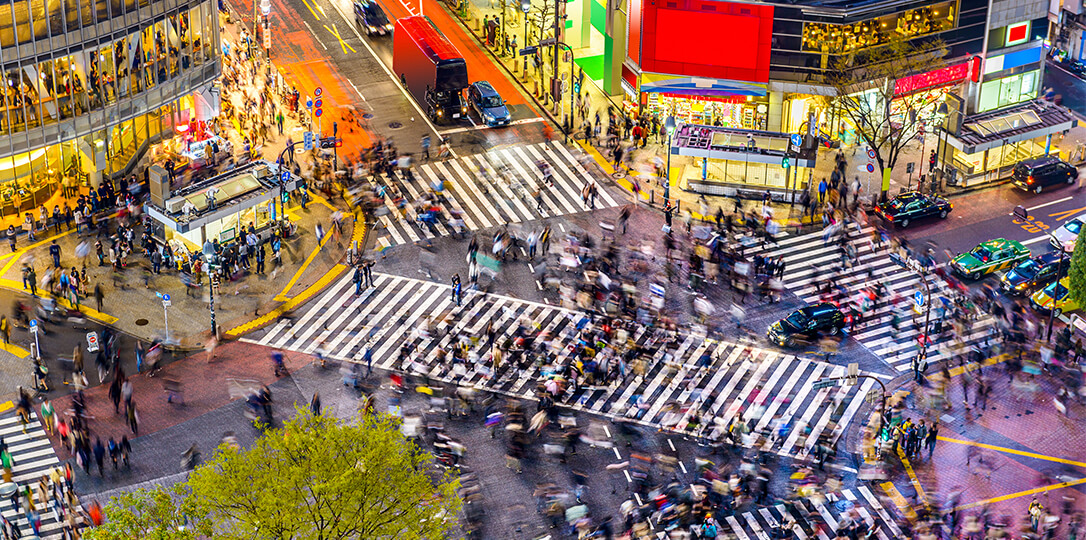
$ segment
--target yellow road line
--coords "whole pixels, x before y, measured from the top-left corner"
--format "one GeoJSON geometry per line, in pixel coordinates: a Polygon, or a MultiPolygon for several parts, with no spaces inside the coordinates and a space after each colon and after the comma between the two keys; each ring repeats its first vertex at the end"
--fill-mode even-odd
{"type": "Polygon", "coordinates": [[[897,452],[906,471],[909,477],[911,482],[916,490],[919,499],[926,504],[928,503],[928,499],[916,474],[909,460],[905,455],[903,450],[899,445],[897,452]]]}
{"type": "Polygon", "coordinates": [[[303,0],[303,2],[307,8],[311,13],[317,20],[320,20],[320,18],[311,6],[309,2],[307,0],[303,0]]]}
{"type": "Polygon", "coordinates": [[[27,251],[31,250],[49,243],[53,240],[61,238],[75,231],[73,229],[55,236],[45,238],[42,240],[19,249],[15,253],[10,253],[3,258],[15,256],[11,260],[6,263],[4,267],[0,271],[0,276],[6,275],[13,265],[17,263],[27,251]]]}
{"type": "Polygon", "coordinates": [[[879,485],[894,502],[900,511],[910,520],[915,520],[917,516],[911,505],[907,501],[900,493],[892,482],[887,481],[879,485]]]}
{"type": "Polygon", "coordinates": [[[344,41],[334,23],[330,29],[328,25],[324,25],[325,29],[332,33],[336,37],[340,44],[343,49],[343,51],[346,55],[347,49],[349,49],[353,52],[357,52],[356,50],[344,41]]]}
{"type": "Polygon", "coordinates": [[[304,302],[320,291],[328,284],[335,279],[347,269],[345,265],[337,264],[316,282],[301,293],[291,298],[265,315],[238,326],[226,332],[227,338],[234,338],[272,322],[285,313],[304,302]]]}
{"type": "MultiPolygon", "coordinates": [[[[348,269],[344,264],[337,264],[312,285],[297,295],[286,301],[265,315],[231,329],[224,334],[229,338],[234,338],[268,324],[276,320],[285,313],[308,300],[309,298],[323,290],[326,286],[348,269]]],[[[364,241],[367,226],[364,220],[355,222],[355,227],[352,237],[352,241],[358,241],[361,245],[364,241]]]]}
{"type": "Polygon", "coordinates": [[[1069,481],[1019,492],[1000,496],[959,506],[954,509],[956,511],[961,511],[1022,497],[1078,485],[1086,483],[1086,478],[1069,481]]]}
{"type": "Polygon", "coordinates": [[[1081,467],[1086,467],[1086,463],[1040,454],[1003,447],[982,443],[951,438],[938,435],[937,440],[942,441],[988,449],[1004,453],[1024,456],[1041,460],[1061,463],[1081,467]]]}
{"type": "Polygon", "coordinates": [[[0,403],[0,412],[6,412],[6,411],[14,409],[14,405],[12,401],[6,401],[2,403],[0,403]]]}
{"type": "Polygon", "coordinates": [[[313,261],[333,235],[329,230],[320,241],[317,247],[312,251],[281,292],[272,299],[278,301],[284,301],[290,299],[286,295],[291,290],[313,261]]]}
{"type": "Polygon", "coordinates": [[[951,377],[955,377],[959,376],[967,371],[975,371],[981,367],[985,367],[1001,363],[1007,360],[1011,357],[1010,354],[1005,353],[1000,355],[986,359],[982,362],[983,366],[969,367],[973,364],[968,364],[964,366],[958,366],[950,369],[949,372],[951,377]]]}
{"type": "Polygon", "coordinates": [[[23,359],[29,356],[29,351],[26,350],[13,344],[8,344],[0,343],[0,349],[1,349],[18,357],[18,358],[23,359]]]}

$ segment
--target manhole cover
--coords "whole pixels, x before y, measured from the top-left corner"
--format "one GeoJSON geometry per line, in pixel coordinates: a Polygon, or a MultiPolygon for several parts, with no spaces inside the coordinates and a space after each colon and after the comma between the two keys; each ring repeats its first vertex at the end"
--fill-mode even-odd
{"type": "Polygon", "coordinates": [[[374,115],[371,113],[365,113],[362,115],[363,119],[372,119],[374,115]]]}
{"type": "Polygon", "coordinates": [[[398,122],[390,122],[387,126],[391,129],[398,129],[403,127],[402,123],[398,122]]]}
{"type": "Polygon", "coordinates": [[[144,326],[148,324],[148,320],[146,319],[141,318],[136,320],[135,323],[138,326],[144,326]]]}

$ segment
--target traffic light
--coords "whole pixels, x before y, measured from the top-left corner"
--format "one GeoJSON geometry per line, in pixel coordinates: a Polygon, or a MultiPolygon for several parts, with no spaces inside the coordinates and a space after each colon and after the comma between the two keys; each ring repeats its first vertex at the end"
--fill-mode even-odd
{"type": "Polygon", "coordinates": [[[320,142],[320,146],[322,149],[337,148],[342,146],[342,138],[336,137],[328,137],[326,138],[322,138],[320,142]]]}
{"type": "Polygon", "coordinates": [[[784,156],[782,159],[782,167],[785,168],[789,168],[790,166],[790,160],[789,156],[784,156]]]}

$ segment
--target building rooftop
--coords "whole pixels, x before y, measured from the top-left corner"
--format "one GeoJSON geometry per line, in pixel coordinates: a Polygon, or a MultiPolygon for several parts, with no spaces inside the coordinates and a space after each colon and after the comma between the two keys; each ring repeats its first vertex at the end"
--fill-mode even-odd
{"type": "Polygon", "coordinates": [[[1077,120],[1067,109],[1043,100],[1032,100],[1023,103],[988,112],[965,117],[960,135],[956,137],[971,153],[989,148],[1061,131],[1077,125],[1077,120]]]}

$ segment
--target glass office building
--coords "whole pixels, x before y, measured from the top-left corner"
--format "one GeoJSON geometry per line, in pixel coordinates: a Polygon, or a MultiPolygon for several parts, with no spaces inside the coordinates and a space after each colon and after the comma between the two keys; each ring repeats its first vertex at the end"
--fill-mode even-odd
{"type": "Polygon", "coordinates": [[[191,129],[194,123],[213,117],[219,106],[212,84],[221,73],[218,6],[212,0],[0,0],[0,76],[4,82],[0,95],[0,211],[4,217],[41,205],[65,185],[94,185],[130,173],[149,144],[191,129]]]}

